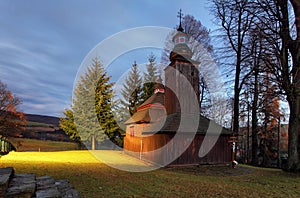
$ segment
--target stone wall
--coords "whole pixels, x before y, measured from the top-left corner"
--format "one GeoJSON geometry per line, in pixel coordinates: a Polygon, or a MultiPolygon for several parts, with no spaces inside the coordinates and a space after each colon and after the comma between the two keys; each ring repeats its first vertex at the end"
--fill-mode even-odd
{"type": "Polygon", "coordinates": [[[81,197],[80,193],[72,187],[72,185],[66,180],[56,180],[49,176],[36,177],[34,174],[15,174],[14,170],[11,166],[7,168],[0,168],[0,197],[11,198],[15,197],[22,198],[29,198],[33,197],[40,198],[44,197],[51,198],[63,198],[68,197],[77,198],[81,197]]]}

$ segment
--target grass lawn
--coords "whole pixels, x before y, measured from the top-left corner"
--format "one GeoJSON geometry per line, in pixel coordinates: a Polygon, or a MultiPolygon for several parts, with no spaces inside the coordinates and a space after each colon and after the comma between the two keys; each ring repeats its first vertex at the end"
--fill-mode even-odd
{"type": "MultiPolygon", "coordinates": [[[[213,166],[183,167],[163,168],[154,171],[137,173],[127,172],[112,168],[100,162],[88,151],[62,151],[60,152],[13,152],[1,158],[1,167],[13,166],[17,173],[34,173],[39,176],[46,175],[50,175],[57,179],[68,179],[76,189],[80,191],[84,197],[180,197],[299,197],[300,193],[300,175],[286,173],[280,170],[274,169],[255,168],[248,166],[240,166],[236,169],[231,169],[225,166],[213,166]]],[[[97,155],[101,155],[107,158],[111,158],[113,163],[117,163],[122,164],[124,159],[128,156],[116,151],[97,151],[97,155]]],[[[146,166],[146,164],[137,160],[131,160],[132,165],[139,166],[146,166]]]]}

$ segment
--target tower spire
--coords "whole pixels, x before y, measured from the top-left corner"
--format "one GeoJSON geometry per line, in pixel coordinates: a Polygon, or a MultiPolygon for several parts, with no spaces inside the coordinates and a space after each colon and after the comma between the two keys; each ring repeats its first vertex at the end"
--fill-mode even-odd
{"type": "Polygon", "coordinates": [[[179,19],[179,28],[178,26],[177,31],[179,31],[183,32],[184,29],[182,27],[182,22],[181,24],[182,20],[181,22],[183,15],[182,10],[180,9],[177,16],[179,19]]]}

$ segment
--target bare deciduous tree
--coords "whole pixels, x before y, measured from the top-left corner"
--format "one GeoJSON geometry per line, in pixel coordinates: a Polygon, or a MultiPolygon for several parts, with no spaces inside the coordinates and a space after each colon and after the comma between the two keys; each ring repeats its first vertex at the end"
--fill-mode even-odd
{"type": "Polygon", "coordinates": [[[13,95],[11,91],[8,90],[5,84],[3,84],[0,80],[0,136],[8,137],[6,136],[12,135],[23,129],[23,127],[25,123],[25,117],[23,113],[18,111],[17,108],[20,104],[21,102],[19,98],[13,95]]]}

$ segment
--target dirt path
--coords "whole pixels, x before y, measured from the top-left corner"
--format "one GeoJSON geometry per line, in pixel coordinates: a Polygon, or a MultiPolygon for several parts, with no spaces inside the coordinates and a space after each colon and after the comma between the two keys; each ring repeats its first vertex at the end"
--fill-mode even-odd
{"type": "Polygon", "coordinates": [[[122,151],[101,150],[96,150],[98,151],[90,151],[91,154],[98,160],[114,168],[126,171],[133,172],[142,172],[154,170],[160,168],[160,167],[154,165],[138,159],[126,154],[122,151]]]}

